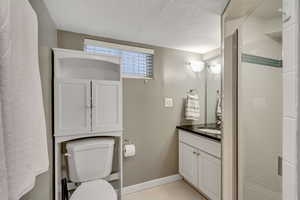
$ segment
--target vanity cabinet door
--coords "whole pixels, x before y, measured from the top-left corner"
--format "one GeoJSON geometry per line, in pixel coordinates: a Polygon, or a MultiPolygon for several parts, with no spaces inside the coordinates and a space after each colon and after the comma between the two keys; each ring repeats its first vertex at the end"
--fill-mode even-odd
{"type": "Polygon", "coordinates": [[[56,80],[55,83],[54,103],[55,123],[55,135],[75,135],[84,134],[91,131],[91,126],[91,85],[90,87],[91,82],[88,80],[56,80]]]}
{"type": "Polygon", "coordinates": [[[197,187],[198,183],[197,174],[198,170],[197,169],[197,150],[194,148],[184,143],[180,142],[179,145],[179,171],[182,176],[190,183],[196,187],[197,187]]]}
{"type": "Polygon", "coordinates": [[[122,106],[121,102],[122,94],[122,90],[121,85],[119,81],[92,81],[92,131],[95,132],[118,131],[122,130],[122,106]]]}
{"type": "Polygon", "coordinates": [[[200,151],[198,154],[198,183],[198,189],[208,196],[210,199],[215,200],[219,200],[220,198],[221,186],[221,163],[220,159],[217,158],[206,153],[200,151]]]}

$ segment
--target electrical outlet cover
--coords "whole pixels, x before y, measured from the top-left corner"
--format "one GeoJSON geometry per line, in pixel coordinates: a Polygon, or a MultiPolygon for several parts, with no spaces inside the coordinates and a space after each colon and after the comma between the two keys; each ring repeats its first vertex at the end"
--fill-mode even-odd
{"type": "Polygon", "coordinates": [[[173,107],[173,99],[171,98],[165,98],[165,104],[164,102],[165,106],[166,107],[173,107]]]}

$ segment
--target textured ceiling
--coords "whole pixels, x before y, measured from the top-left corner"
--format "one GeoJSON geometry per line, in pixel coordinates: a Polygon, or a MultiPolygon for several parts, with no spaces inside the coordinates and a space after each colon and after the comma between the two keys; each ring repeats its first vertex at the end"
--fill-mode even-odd
{"type": "Polygon", "coordinates": [[[231,0],[230,4],[229,5],[226,10],[226,20],[231,20],[236,19],[247,16],[253,12],[264,0],[231,0]]]}
{"type": "Polygon", "coordinates": [[[172,48],[201,53],[203,53],[219,47],[220,43],[220,15],[224,8],[227,0],[44,0],[56,24],[58,29],[100,36],[123,40],[131,41],[172,48]]]}
{"type": "Polygon", "coordinates": [[[281,9],[282,9],[282,0],[265,0],[257,7],[254,14],[255,16],[266,20],[270,20],[276,18],[276,17],[280,17],[282,16],[281,12],[278,11],[281,9]]]}
{"type": "Polygon", "coordinates": [[[275,17],[281,17],[281,13],[278,10],[283,7],[282,6],[282,0],[231,0],[231,2],[229,6],[226,11],[226,16],[228,20],[235,19],[250,15],[254,12],[255,12],[256,17],[266,19],[271,19],[275,17]]]}

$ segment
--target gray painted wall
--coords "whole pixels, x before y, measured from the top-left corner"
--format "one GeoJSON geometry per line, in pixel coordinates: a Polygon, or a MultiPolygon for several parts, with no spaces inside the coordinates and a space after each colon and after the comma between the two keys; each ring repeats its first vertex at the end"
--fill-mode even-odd
{"type": "Polygon", "coordinates": [[[204,85],[204,73],[200,74],[196,74],[185,67],[185,62],[191,60],[199,60],[203,55],[182,51],[121,41],[62,31],[58,31],[58,46],[62,48],[82,50],[84,39],[86,38],[131,45],[148,48],[152,48],[155,50],[154,67],[154,79],[146,83],[142,80],[130,79],[124,79],[123,93],[124,115],[124,137],[136,144],[137,153],[136,157],[125,159],[124,166],[124,185],[127,186],[179,173],[178,172],[178,147],[177,132],[175,127],[181,123],[188,123],[183,121],[183,100],[188,90],[196,88],[201,95],[201,105],[202,111],[201,120],[195,123],[204,122],[204,85]],[[172,97],[174,101],[174,108],[164,108],[164,97],[172,97]]]}
{"type": "Polygon", "coordinates": [[[51,90],[52,69],[51,58],[51,48],[57,46],[57,32],[56,27],[48,12],[48,11],[43,1],[39,0],[29,0],[33,8],[36,12],[38,17],[39,25],[39,60],[43,94],[46,119],[47,126],[48,144],[50,162],[50,166],[49,171],[37,177],[36,184],[35,188],[29,193],[22,198],[22,200],[52,200],[52,151],[52,125],[51,90]]]}

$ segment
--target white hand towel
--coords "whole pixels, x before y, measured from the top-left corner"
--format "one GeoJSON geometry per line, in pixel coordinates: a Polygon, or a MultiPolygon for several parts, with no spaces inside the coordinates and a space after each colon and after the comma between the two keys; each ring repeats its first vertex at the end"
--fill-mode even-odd
{"type": "Polygon", "coordinates": [[[199,98],[197,94],[188,94],[186,99],[185,110],[185,119],[188,120],[198,120],[200,117],[200,107],[199,98]]]}
{"type": "Polygon", "coordinates": [[[36,176],[48,170],[49,163],[48,158],[45,118],[42,97],[42,93],[40,75],[38,61],[38,28],[37,17],[35,13],[27,0],[1,0],[0,7],[0,103],[1,105],[0,114],[0,190],[1,200],[15,200],[20,199],[23,195],[34,187],[36,176]]]}

